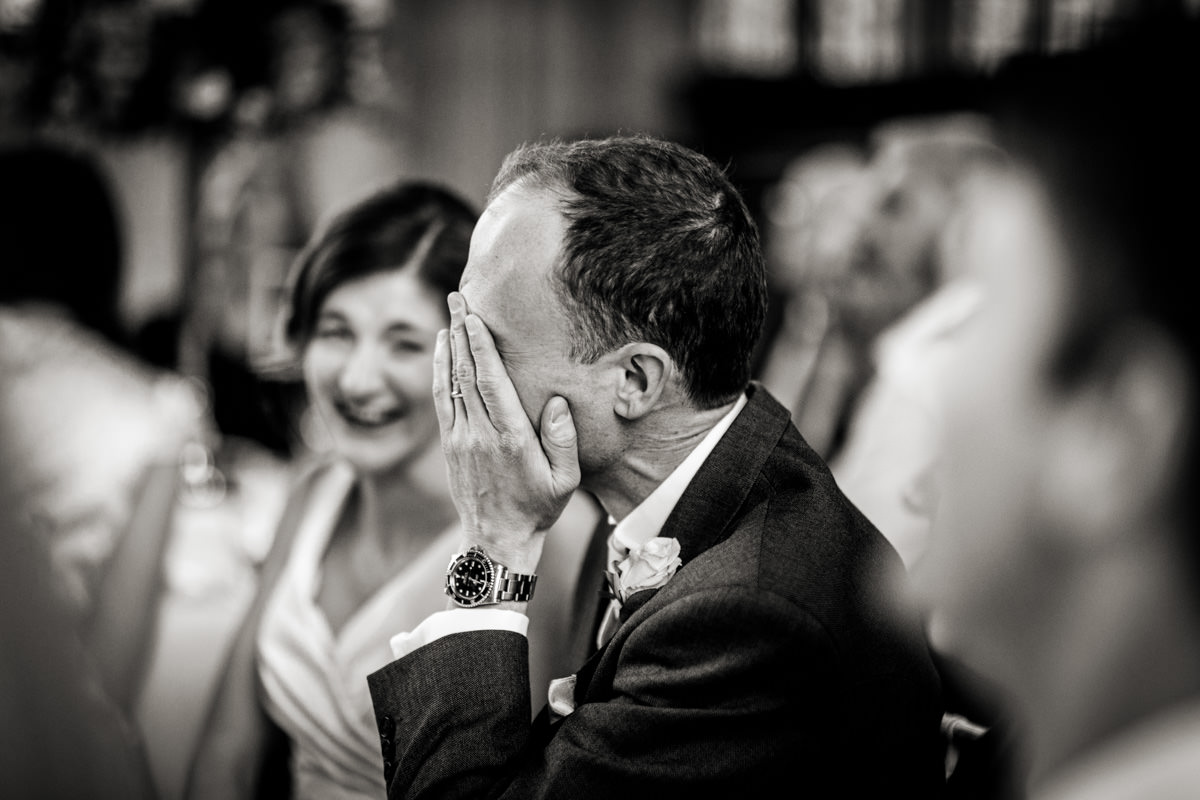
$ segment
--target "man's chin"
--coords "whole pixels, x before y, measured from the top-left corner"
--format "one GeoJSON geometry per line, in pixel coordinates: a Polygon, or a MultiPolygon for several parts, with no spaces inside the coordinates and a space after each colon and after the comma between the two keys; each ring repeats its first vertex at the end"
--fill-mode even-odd
{"type": "Polygon", "coordinates": [[[579,488],[589,491],[594,491],[596,474],[586,468],[581,464],[580,468],[581,472],[581,478],[579,488]]]}
{"type": "Polygon", "coordinates": [[[614,474],[614,467],[620,464],[620,455],[615,455],[610,459],[602,463],[598,463],[593,459],[586,459],[582,456],[586,451],[580,446],[580,488],[595,494],[607,487],[611,487],[610,476],[614,474]]]}

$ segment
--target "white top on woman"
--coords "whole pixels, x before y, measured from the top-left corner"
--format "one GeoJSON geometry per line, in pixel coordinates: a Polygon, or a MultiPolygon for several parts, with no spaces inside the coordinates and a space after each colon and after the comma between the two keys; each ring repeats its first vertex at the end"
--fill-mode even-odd
{"type": "Polygon", "coordinates": [[[379,798],[386,793],[377,731],[366,676],[393,660],[388,641],[393,632],[410,628],[445,605],[442,583],[446,566],[458,545],[460,531],[457,524],[447,527],[419,556],[382,586],[334,633],[317,601],[322,579],[321,563],[337,521],[354,484],[354,474],[347,465],[337,463],[316,477],[286,566],[266,606],[257,641],[257,668],[268,713],[292,740],[293,795],[297,800],[379,798]]]}

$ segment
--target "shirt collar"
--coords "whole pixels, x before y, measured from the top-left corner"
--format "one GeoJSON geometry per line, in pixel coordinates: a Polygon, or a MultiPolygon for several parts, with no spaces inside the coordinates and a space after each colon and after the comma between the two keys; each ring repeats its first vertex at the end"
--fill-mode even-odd
{"type": "MultiPolygon", "coordinates": [[[[613,539],[628,548],[644,544],[659,535],[669,516],[698,471],[746,404],[747,396],[743,393],[732,408],[716,424],[693,450],[662,483],[621,521],[615,524],[613,539]]],[[[613,525],[615,521],[610,515],[609,522],[613,525]]]]}

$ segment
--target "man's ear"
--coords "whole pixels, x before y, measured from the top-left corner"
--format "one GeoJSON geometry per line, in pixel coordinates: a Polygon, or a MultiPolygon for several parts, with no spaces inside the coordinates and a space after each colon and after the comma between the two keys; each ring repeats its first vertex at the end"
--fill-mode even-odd
{"type": "Polygon", "coordinates": [[[620,372],[614,403],[614,411],[622,418],[632,421],[642,417],[655,407],[669,390],[675,374],[673,359],[659,346],[643,342],[634,342],[619,348],[613,355],[620,372]]]}
{"type": "Polygon", "coordinates": [[[1132,326],[1109,339],[1111,343],[1083,382],[1067,390],[1050,434],[1044,485],[1045,498],[1059,519],[1059,530],[1076,532],[1082,545],[1094,547],[1117,542],[1154,528],[1155,516],[1169,513],[1177,492],[1197,394],[1186,359],[1163,333],[1149,326],[1132,326]]]}

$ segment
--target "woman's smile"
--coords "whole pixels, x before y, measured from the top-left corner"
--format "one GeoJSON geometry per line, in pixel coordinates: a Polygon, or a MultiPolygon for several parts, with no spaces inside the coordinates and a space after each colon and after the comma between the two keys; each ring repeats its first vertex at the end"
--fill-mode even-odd
{"type": "Polygon", "coordinates": [[[402,404],[384,408],[360,406],[343,398],[333,398],[333,406],[342,420],[352,427],[373,430],[385,427],[402,419],[408,414],[408,404],[402,404]]]}

